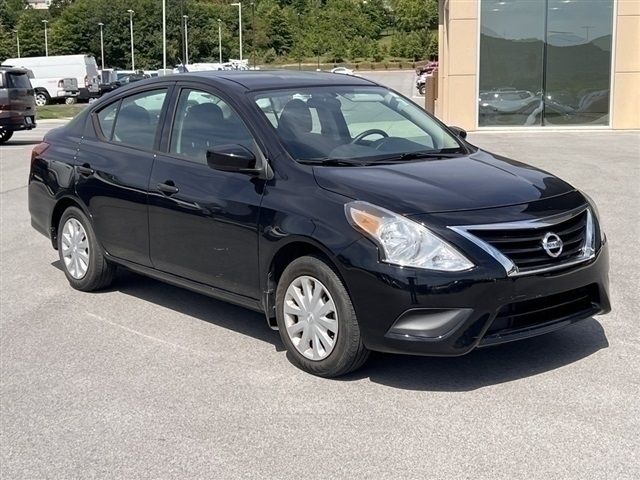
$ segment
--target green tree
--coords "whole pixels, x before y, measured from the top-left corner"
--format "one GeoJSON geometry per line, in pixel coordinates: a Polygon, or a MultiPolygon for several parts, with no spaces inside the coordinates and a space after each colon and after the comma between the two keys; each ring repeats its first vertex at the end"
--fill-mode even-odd
{"type": "Polygon", "coordinates": [[[437,0],[392,0],[394,24],[397,29],[407,32],[422,30],[429,28],[436,28],[438,20],[438,4],[437,0]]]}

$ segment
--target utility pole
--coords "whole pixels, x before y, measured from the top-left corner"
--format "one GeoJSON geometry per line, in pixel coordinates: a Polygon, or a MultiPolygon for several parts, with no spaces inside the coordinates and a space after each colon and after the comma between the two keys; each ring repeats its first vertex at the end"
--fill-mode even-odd
{"type": "Polygon", "coordinates": [[[19,33],[17,29],[14,30],[14,31],[16,35],[17,51],[17,57],[20,58],[20,46],[19,33]]]}
{"type": "Polygon", "coordinates": [[[135,73],[135,67],[134,50],[134,46],[133,25],[133,18],[134,10],[130,9],[128,11],[130,18],[130,33],[131,53],[131,57],[132,69],[135,73]]]}
{"type": "Polygon", "coordinates": [[[256,64],[255,57],[255,40],[256,36],[255,23],[255,3],[253,0],[250,4],[252,9],[252,16],[251,20],[252,30],[252,64],[255,69],[256,64]]]}
{"type": "Polygon", "coordinates": [[[219,57],[219,64],[222,64],[222,52],[221,33],[221,19],[218,18],[217,20],[218,24],[218,37],[219,57]]]}
{"type": "Polygon", "coordinates": [[[104,56],[104,48],[103,29],[104,23],[100,22],[99,21],[98,25],[100,29],[100,33],[101,51],[101,69],[103,72],[105,67],[104,56]]]}
{"type": "Polygon", "coordinates": [[[189,18],[188,15],[183,15],[184,23],[184,31],[185,53],[185,65],[190,63],[189,62],[189,58],[188,41],[188,27],[187,23],[189,18]]]}
{"type": "Polygon", "coordinates": [[[48,20],[42,20],[42,22],[44,25],[44,29],[45,49],[45,55],[48,56],[48,39],[47,28],[48,20]]]}
{"type": "Polygon", "coordinates": [[[238,8],[239,30],[239,60],[241,61],[243,60],[242,43],[242,6],[241,2],[236,2],[238,3],[231,3],[232,6],[237,6],[238,8]]]}
{"type": "MultiPolygon", "coordinates": [[[[167,58],[166,51],[167,47],[166,36],[166,0],[163,0],[162,5],[162,19],[163,41],[163,70],[166,70],[167,66],[166,67],[167,58]]],[[[165,74],[165,72],[162,73],[165,74]]]]}

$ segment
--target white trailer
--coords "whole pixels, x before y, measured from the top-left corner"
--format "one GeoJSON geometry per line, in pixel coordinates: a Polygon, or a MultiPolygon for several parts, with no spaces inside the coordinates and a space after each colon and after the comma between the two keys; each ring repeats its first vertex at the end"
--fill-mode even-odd
{"type": "Polygon", "coordinates": [[[30,69],[35,77],[31,80],[35,90],[38,104],[47,103],[54,99],[76,98],[83,100],[99,96],[99,74],[97,65],[94,57],[90,55],[62,55],[62,56],[28,57],[7,59],[1,64],[30,69]],[[64,80],[70,78],[75,79],[78,89],[75,94],[64,89],[65,85],[69,86],[70,82],[64,80]]]}

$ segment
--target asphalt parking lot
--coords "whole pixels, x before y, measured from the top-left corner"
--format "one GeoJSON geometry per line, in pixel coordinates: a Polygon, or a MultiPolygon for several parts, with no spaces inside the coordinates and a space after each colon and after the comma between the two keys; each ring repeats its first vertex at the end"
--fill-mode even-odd
{"type": "Polygon", "coordinates": [[[640,262],[637,248],[640,235],[640,137],[639,133],[586,132],[472,133],[471,140],[482,147],[548,169],[588,192],[598,204],[611,249],[611,288],[613,312],[543,337],[475,352],[461,358],[428,358],[375,354],[363,369],[340,380],[325,380],[300,372],[289,363],[277,333],[268,329],[261,315],[124,271],[111,289],[90,295],[70,289],[48,240],[30,228],[26,185],[31,148],[54,123],[41,124],[35,131],[18,134],[0,150],[0,292],[1,299],[0,380],[0,476],[4,479],[69,478],[320,478],[444,478],[636,479],[640,477],[640,357],[639,312],[640,262]]]}

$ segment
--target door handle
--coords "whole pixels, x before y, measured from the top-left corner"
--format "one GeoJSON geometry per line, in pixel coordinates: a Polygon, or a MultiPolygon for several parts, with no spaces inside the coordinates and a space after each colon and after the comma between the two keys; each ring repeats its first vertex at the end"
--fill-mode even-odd
{"type": "Polygon", "coordinates": [[[164,194],[169,196],[174,194],[178,192],[179,190],[172,181],[169,180],[164,183],[158,183],[157,185],[157,189],[164,194]]]}
{"type": "Polygon", "coordinates": [[[89,176],[95,173],[95,170],[91,168],[89,164],[85,163],[85,164],[76,167],[77,170],[81,175],[85,176],[89,176]]]}

